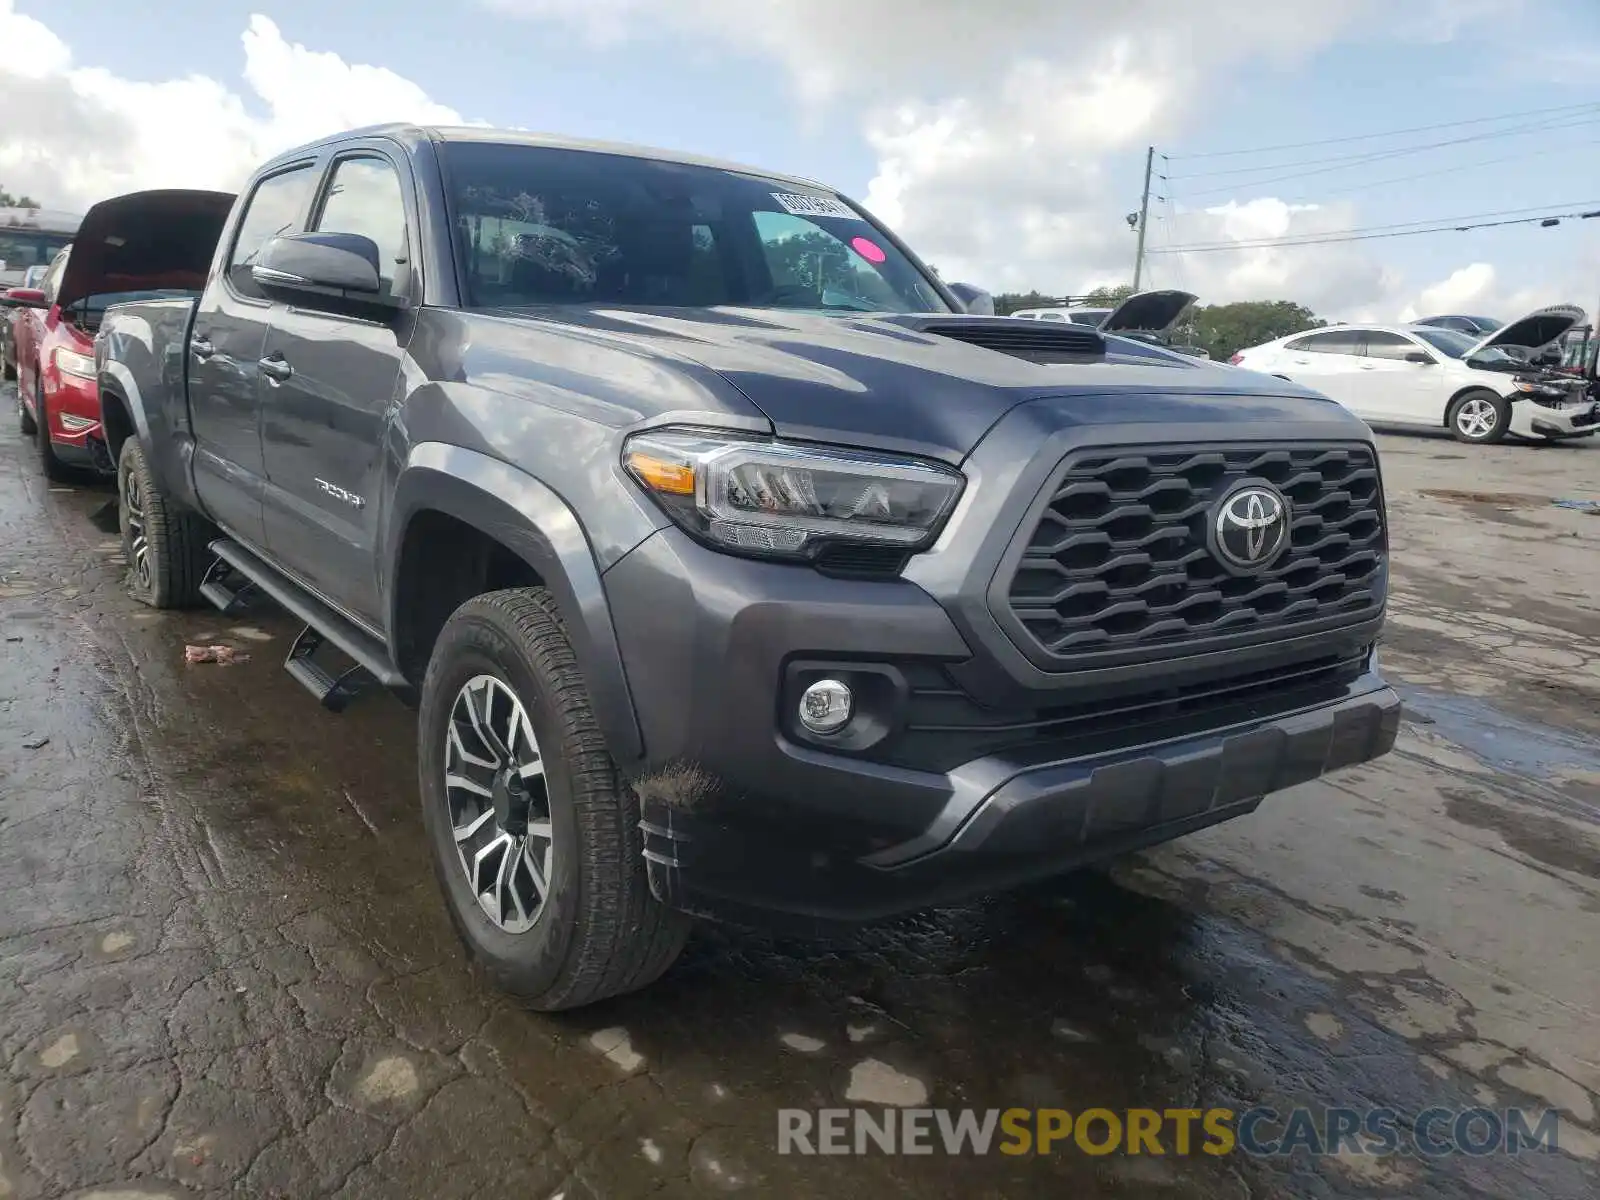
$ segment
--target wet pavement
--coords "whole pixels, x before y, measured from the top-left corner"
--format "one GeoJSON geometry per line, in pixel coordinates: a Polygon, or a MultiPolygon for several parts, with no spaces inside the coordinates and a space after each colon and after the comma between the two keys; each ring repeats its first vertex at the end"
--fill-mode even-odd
{"type": "Polygon", "coordinates": [[[649,992],[558,1018],[516,1011],[468,969],[435,891],[417,810],[412,713],[381,692],[330,716],[279,668],[294,628],[280,613],[156,615],[125,598],[105,487],[51,488],[8,418],[0,452],[0,1196],[504,1197],[752,1196],[1591,1197],[1600,1189],[1600,518],[1548,502],[1600,496],[1600,446],[1467,448],[1432,437],[1383,439],[1396,557],[1395,597],[1383,662],[1406,691],[1409,716],[1393,756],[1269,799],[1256,814],[1118,865],[1015,895],[814,943],[704,926],[677,968],[649,992]],[[779,1156],[776,1111],[858,1102],[939,1107],[1188,1108],[1314,1105],[1562,1109],[1561,1152],[1442,1158],[1090,1156],[1066,1143],[1049,1157],[779,1156]],[[184,665],[185,642],[226,642],[253,656],[239,666],[184,665]]]}

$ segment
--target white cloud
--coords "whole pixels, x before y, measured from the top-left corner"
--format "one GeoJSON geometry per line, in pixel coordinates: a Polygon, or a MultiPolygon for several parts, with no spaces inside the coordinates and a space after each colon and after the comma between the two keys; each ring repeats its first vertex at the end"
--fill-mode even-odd
{"type": "Polygon", "coordinates": [[[65,42],[37,20],[16,13],[13,0],[0,0],[0,94],[4,99],[7,133],[0,145],[0,182],[13,192],[28,192],[51,207],[80,210],[100,199],[128,191],[157,186],[235,188],[264,159],[284,149],[346,128],[395,120],[460,123],[460,114],[431,100],[418,85],[381,67],[345,63],[340,57],[287,41],[272,20],[255,14],[242,35],[244,91],[202,74],[153,83],[123,79],[102,68],[76,65],[65,42]]]}
{"type": "MultiPolygon", "coordinates": [[[[778,64],[803,102],[799,119],[826,117],[853,122],[877,159],[863,199],[951,278],[968,278],[1000,291],[1036,287],[1065,292],[1126,280],[1131,264],[1129,169],[1147,144],[1194,136],[1217,84],[1247,62],[1298,62],[1392,8],[1371,0],[1309,5],[1269,0],[1217,0],[1201,6],[1150,0],[1088,5],[1061,0],[1011,0],[1000,10],[966,0],[682,0],[477,0],[486,7],[565,26],[599,42],[662,36],[778,64]]],[[[4,95],[8,134],[0,145],[0,182],[59,207],[83,207],[105,196],[149,186],[235,187],[267,155],[340,129],[391,120],[455,123],[462,117],[406,77],[289,41],[268,17],[253,15],[241,36],[238,78],[202,75],[145,83],[77,62],[62,37],[0,0],[0,95],[4,95]]],[[[1434,282],[1409,281],[1383,265],[1382,242],[1152,257],[1147,281],[1195,290],[1207,301],[1288,296],[1340,317],[1385,316],[1429,301],[1509,305],[1538,283],[1472,267],[1434,282]]],[[[1167,213],[1151,229],[1151,245],[1338,232],[1373,220],[1350,205],[1295,205],[1261,198],[1198,212],[1167,213]]],[[[1488,0],[1432,0],[1406,8],[1405,37],[1437,37],[1504,9],[1488,0]]],[[[1597,248],[1590,243],[1586,268],[1594,275],[1597,248]]]]}
{"type": "MultiPolygon", "coordinates": [[[[1399,40],[1447,42],[1475,23],[1503,19],[1525,0],[1429,0],[1400,7],[1367,0],[1312,4],[1244,0],[1178,5],[1166,0],[1125,0],[1120,4],[1080,4],[1059,0],[1011,0],[998,8],[965,0],[679,0],[479,0],[497,11],[568,25],[604,41],[673,34],[778,62],[809,111],[853,115],[878,162],[863,201],[951,278],[968,278],[998,291],[1035,288],[1066,293],[1128,280],[1135,245],[1124,218],[1138,196],[1121,194],[1145,145],[1195,135],[1210,95],[1236,68],[1251,61],[1293,65],[1344,36],[1382,30],[1399,40]]],[[[1406,299],[1408,285],[1371,246],[1346,244],[1153,258],[1147,280],[1192,289],[1208,301],[1287,297],[1342,316],[1390,316],[1406,299]]],[[[1367,223],[1352,205],[1294,207],[1271,198],[1195,213],[1150,229],[1154,245],[1337,232],[1367,223]]]]}

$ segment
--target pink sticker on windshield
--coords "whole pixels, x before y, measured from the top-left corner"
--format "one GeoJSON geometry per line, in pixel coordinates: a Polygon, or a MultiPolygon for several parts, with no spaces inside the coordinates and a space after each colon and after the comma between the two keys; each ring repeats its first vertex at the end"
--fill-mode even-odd
{"type": "Polygon", "coordinates": [[[886,261],[887,256],[884,250],[875,243],[867,238],[858,236],[851,240],[850,245],[855,251],[868,261],[875,264],[880,264],[886,261]]]}

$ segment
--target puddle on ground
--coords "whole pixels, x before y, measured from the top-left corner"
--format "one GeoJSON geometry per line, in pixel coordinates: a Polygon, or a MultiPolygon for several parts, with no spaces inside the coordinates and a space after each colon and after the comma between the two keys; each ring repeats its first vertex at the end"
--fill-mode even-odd
{"type": "Polygon", "coordinates": [[[1515,717],[1478,697],[1438,692],[1389,680],[1401,696],[1408,714],[1421,718],[1432,730],[1487,764],[1505,771],[1540,778],[1600,771],[1600,748],[1592,738],[1515,717]]]}
{"type": "Polygon", "coordinates": [[[1543,506],[1552,503],[1552,498],[1548,496],[1507,492],[1480,492],[1467,490],[1419,488],[1420,496],[1466,504],[1481,504],[1520,507],[1543,506]]]}

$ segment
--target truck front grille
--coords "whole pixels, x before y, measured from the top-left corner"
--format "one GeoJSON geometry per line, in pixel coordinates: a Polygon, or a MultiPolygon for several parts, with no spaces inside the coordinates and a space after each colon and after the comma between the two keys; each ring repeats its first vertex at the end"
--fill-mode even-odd
{"type": "Polygon", "coordinates": [[[1023,633],[1050,659],[1068,663],[1092,655],[1167,647],[1198,651],[1255,633],[1282,631],[1287,637],[1308,624],[1352,622],[1375,614],[1382,608],[1386,541],[1377,464],[1368,445],[1287,443],[1233,447],[1199,445],[1077,451],[1064,460],[1049,484],[1049,500],[1030,535],[1006,592],[1011,614],[1023,633]],[[1228,573],[1208,547],[1207,529],[1219,501],[1239,483],[1254,479],[1273,483],[1291,502],[1292,520],[1289,545],[1269,568],[1253,575],[1228,573]]]}

